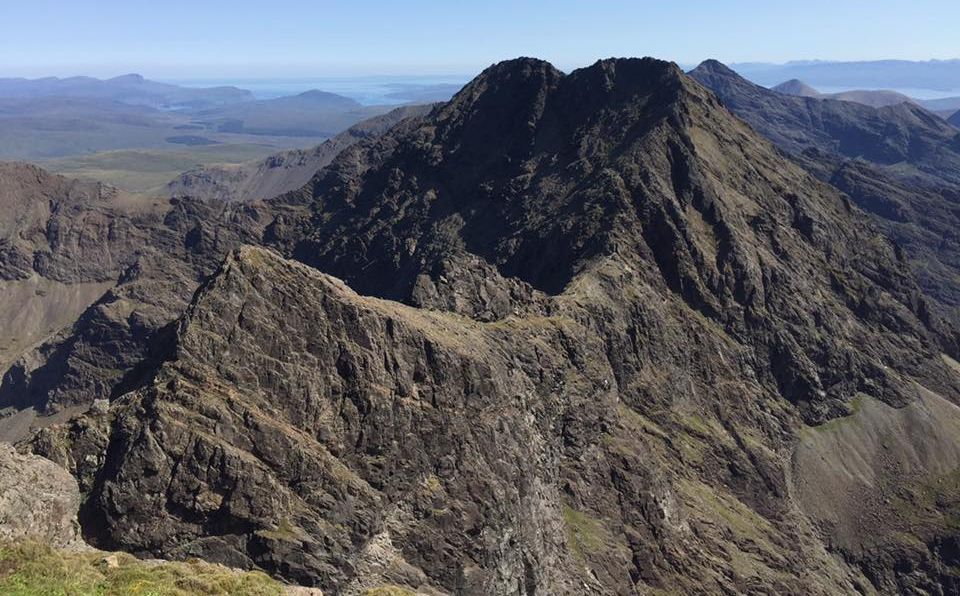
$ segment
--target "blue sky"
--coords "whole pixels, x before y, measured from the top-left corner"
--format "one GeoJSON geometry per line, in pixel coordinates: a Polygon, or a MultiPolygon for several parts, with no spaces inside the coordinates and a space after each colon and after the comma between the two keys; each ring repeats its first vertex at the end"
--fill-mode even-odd
{"type": "Polygon", "coordinates": [[[652,55],[690,65],[710,56],[728,62],[812,59],[960,58],[960,1],[808,0],[800,2],[754,1],[487,0],[480,2],[409,0],[404,1],[244,0],[0,0],[0,77],[83,74],[106,76],[136,71],[152,77],[273,77],[393,74],[469,74],[499,60],[526,54],[544,58],[567,70],[603,57],[652,55]]]}

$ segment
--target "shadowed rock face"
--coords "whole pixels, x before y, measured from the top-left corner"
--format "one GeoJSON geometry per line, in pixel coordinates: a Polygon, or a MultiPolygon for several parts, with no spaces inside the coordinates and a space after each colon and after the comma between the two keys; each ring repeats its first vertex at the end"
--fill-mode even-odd
{"type": "MultiPolygon", "coordinates": [[[[2,362],[5,373],[0,388],[0,407],[47,406],[47,389],[54,390],[53,377],[45,375],[41,387],[31,382],[32,370],[48,360],[43,352],[56,344],[64,354],[80,344],[85,342],[60,332],[103,295],[123,272],[145,255],[165,246],[155,241],[161,238],[163,202],[134,198],[104,185],[79,182],[50,174],[34,166],[17,163],[0,163],[0,207],[5,215],[0,233],[0,262],[0,296],[4,301],[23,300],[23,290],[35,289],[35,293],[20,305],[4,304],[2,362]]],[[[80,401],[87,405],[108,394],[89,392],[90,382],[75,388],[83,395],[80,401]]],[[[55,366],[59,373],[69,375],[78,368],[62,358],[55,366]]],[[[101,327],[93,332],[98,346],[106,343],[101,327]]],[[[98,360],[85,352],[84,358],[94,366],[99,366],[98,360]]]]}
{"type": "Polygon", "coordinates": [[[948,548],[953,526],[907,497],[896,502],[925,521],[896,535],[857,517],[856,508],[811,499],[809,487],[827,479],[834,495],[863,490],[844,470],[869,478],[880,511],[898,495],[896,466],[907,461],[916,474],[904,488],[918,490],[960,465],[948,443],[954,415],[923,417],[922,411],[953,412],[960,397],[960,365],[939,352],[945,339],[901,256],[840,193],[792,164],[674,65],[654,60],[611,60],[565,75],[543,61],[522,58],[490,67],[447,104],[348,149],[301,190],[209,220],[167,216],[167,226],[186,230],[188,254],[230,253],[163,338],[148,342],[154,353],[115,390],[111,406],[37,433],[31,447],[74,471],[86,496],[81,518],[87,537],[102,546],[153,556],[202,557],[352,594],[385,582],[438,593],[490,594],[645,593],[652,591],[821,593],[955,589],[958,570],[948,548]],[[819,457],[874,444],[876,429],[921,428],[936,439],[937,459],[911,456],[927,443],[898,442],[898,457],[822,467],[819,457]],[[224,249],[243,233],[275,248],[224,249]],[[856,420],[852,436],[830,434],[856,420]]]}
{"type": "Polygon", "coordinates": [[[785,151],[814,175],[843,191],[862,209],[872,215],[873,221],[905,251],[924,289],[936,302],[939,312],[953,321],[955,327],[960,319],[960,253],[957,232],[960,227],[960,132],[918,106],[905,104],[877,109],[838,100],[788,96],[754,85],[716,61],[707,61],[691,72],[691,76],[715,92],[728,108],[785,151]]]}
{"type": "Polygon", "coordinates": [[[50,174],[39,168],[28,164],[0,162],[0,207],[4,214],[0,228],[0,280],[10,281],[28,278],[35,273],[54,281],[106,281],[116,278],[116,273],[135,259],[137,246],[143,244],[144,234],[137,224],[149,219],[149,213],[136,213],[124,209],[124,205],[133,200],[116,190],[101,184],[81,182],[50,174]]]}
{"type": "MultiPolygon", "coordinates": [[[[48,203],[21,192],[39,212],[35,224],[24,224],[18,229],[20,251],[30,256],[31,268],[22,274],[58,283],[61,287],[100,288],[87,308],[63,328],[45,329],[48,336],[36,346],[26,346],[20,358],[5,372],[0,388],[0,407],[32,408],[48,414],[111,397],[121,381],[148,359],[164,335],[163,328],[180,315],[201,280],[215,270],[226,251],[245,241],[256,241],[260,237],[254,209],[241,206],[234,208],[219,202],[182,200],[119,204],[112,194],[75,197],[56,184],[76,184],[42,173],[40,181],[28,185],[54,197],[48,203]]],[[[37,325],[47,322],[43,318],[27,323],[37,325]]],[[[12,293],[15,288],[8,283],[2,288],[12,293]]],[[[39,172],[30,166],[15,166],[39,172]]]]}

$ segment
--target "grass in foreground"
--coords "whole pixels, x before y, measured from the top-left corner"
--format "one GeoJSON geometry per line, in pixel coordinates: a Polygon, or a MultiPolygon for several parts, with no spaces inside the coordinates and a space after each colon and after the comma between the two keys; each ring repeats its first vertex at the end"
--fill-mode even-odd
{"type": "Polygon", "coordinates": [[[11,596],[128,596],[249,595],[253,596],[280,595],[284,591],[282,585],[261,572],[240,572],[200,561],[149,563],[123,553],[106,553],[101,551],[71,552],[60,551],[38,543],[24,543],[0,545],[0,594],[11,596]],[[117,565],[112,567],[103,561],[107,557],[115,557],[117,565]]]}

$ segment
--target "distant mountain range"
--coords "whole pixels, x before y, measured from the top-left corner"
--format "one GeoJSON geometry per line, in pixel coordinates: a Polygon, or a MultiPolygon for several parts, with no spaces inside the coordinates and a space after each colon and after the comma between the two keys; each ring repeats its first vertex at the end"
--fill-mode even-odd
{"type": "Polygon", "coordinates": [[[219,132],[298,137],[329,137],[364,119],[389,111],[390,106],[364,106],[352,99],[332,93],[316,90],[312,90],[297,95],[225,105],[195,112],[194,117],[199,122],[211,125],[219,132]]]}
{"type": "Polygon", "coordinates": [[[904,103],[909,103],[921,106],[934,113],[946,119],[954,115],[960,108],[960,97],[946,98],[932,100],[916,99],[897,91],[881,89],[871,90],[852,90],[834,93],[822,93],[810,85],[797,79],[792,79],[771,87],[772,90],[781,94],[822,99],[832,99],[858,103],[874,107],[892,106],[904,103]]]}
{"type": "Polygon", "coordinates": [[[306,149],[295,149],[275,154],[261,160],[235,165],[216,164],[209,166],[198,166],[183,173],[167,185],[166,190],[170,196],[238,202],[268,199],[300,188],[307,184],[317,171],[330,164],[335,157],[345,149],[362,140],[380,136],[402,119],[426,114],[432,106],[428,104],[397,108],[385,114],[368,119],[353,126],[317,146],[306,149]]]}
{"type": "Polygon", "coordinates": [[[758,84],[769,87],[791,79],[798,79],[816,87],[827,88],[831,87],[877,89],[882,88],[907,89],[924,89],[944,92],[960,90],[960,60],[927,61],[879,60],[858,62],[828,61],[798,61],[782,64],[760,63],[734,63],[729,66],[743,76],[758,84]]]}
{"type": "Polygon", "coordinates": [[[843,191],[859,206],[874,217],[875,223],[900,245],[913,263],[921,285],[951,319],[960,320],[960,248],[956,232],[960,227],[960,211],[956,207],[960,194],[960,132],[919,106],[909,103],[876,108],[849,101],[793,96],[755,85],[718,61],[707,61],[689,73],[693,78],[716,93],[725,106],[819,178],[843,191]]]}
{"type": "Polygon", "coordinates": [[[200,108],[254,100],[253,94],[249,91],[230,86],[203,88],[191,88],[148,80],[138,74],[129,74],[105,80],[83,76],[63,78],[51,77],[37,79],[9,78],[0,78],[0,97],[11,98],[65,97],[107,99],[124,103],[165,109],[174,108],[200,108]]]}
{"type": "MultiPolygon", "coordinates": [[[[84,158],[84,164],[65,163],[67,171],[90,170],[95,180],[107,180],[133,191],[156,187],[154,172],[166,161],[155,154],[134,157],[133,171],[112,173],[109,164],[118,160],[108,152],[140,150],[197,154],[187,167],[202,163],[233,163],[237,154],[261,157],[283,150],[314,146],[363,120],[385,113],[396,106],[365,106],[348,97],[315,89],[292,96],[259,100],[250,91],[232,86],[194,88],[152,81],[135,74],[104,80],[88,77],[28,79],[0,78],[0,159],[53,160],[84,158]],[[94,153],[104,159],[89,160],[94,153]]],[[[160,183],[164,184],[183,169],[179,169],[160,183]]]]}
{"type": "Polygon", "coordinates": [[[825,99],[835,99],[843,101],[850,101],[876,107],[895,105],[903,103],[918,103],[912,98],[899,92],[888,90],[855,90],[836,93],[822,93],[811,86],[797,79],[793,79],[775,86],[773,90],[784,94],[805,97],[813,97],[825,99]]]}

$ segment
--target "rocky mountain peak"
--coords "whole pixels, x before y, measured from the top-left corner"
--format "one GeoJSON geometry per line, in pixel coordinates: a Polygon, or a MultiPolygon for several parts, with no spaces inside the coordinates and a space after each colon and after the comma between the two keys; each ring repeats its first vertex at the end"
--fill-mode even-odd
{"type": "Polygon", "coordinates": [[[142,75],[134,73],[122,75],[108,79],[108,82],[119,84],[129,84],[134,85],[143,84],[146,79],[142,75]]]}
{"type": "Polygon", "coordinates": [[[696,73],[702,75],[731,76],[731,75],[738,76],[736,72],[720,61],[715,59],[708,59],[701,62],[691,73],[696,73]]]}
{"type": "MultiPolygon", "coordinates": [[[[762,585],[782,594],[926,590],[947,573],[939,546],[952,529],[935,521],[916,529],[883,517],[899,469],[929,475],[960,459],[960,450],[939,445],[960,415],[938,416],[960,402],[960,365],[940,351],[938,329],[899,249],[872,228],[844,195],[798,167],[674,65],[654,60],[606,60],[565,75],[545,62],[523,58],[490,67],[447,104],[349,147],[301,189],[263,203],[222,205],[176,200],[162,222],[170,234],[154,268],[138,262],[80,339],[83,373],[105,361],[128,374],[110,386],[110,405],[36,434],[31,447],[73,471],[86,497],[81,522],[93,542],[146,556],[195,557],[268,572],[338,594],[362,593],[373,580],[434,594],[648,593],[666,589],[743,593],[762,585]],[[160,293],[179,297],[176,323],[144,326],[130,311],[160,293]],[[87,345],[113,346],[134,335],[144,338],[135,355],[114,364],[87,345]],[[905,445],[888,456],[875,440],[894,424],[919,429],[905,445]],[[196,259],[197,267],[162,284],[143,284],[196,259]],[[824,477],[832,481],[829,499],[816,492],[824,477]],[[877,493],[862,517],[859,495],[877,493]],[[843,457],[849,453],[885,453],[882,459],[843,457]],[[206,264],[226,255],[211,275],[206,264]]],[[[67,376],[37,374],[58,390],[67,376]]]]}
{"type": "Polygon", "coordinates": [[[821,94],[816,89],[797,79],[791,79],[773,87],[772,90],[781,93],[789,95],[808,97],[816,97],[821,94]]]}
{"type": "MultiPolygon", "coordinates": [[[[545,126],[575,125],[602,106],[609,111],[621,104],[656,94],[663,101],[671,101],[667,94],[683,86],[683,72],[674,64],[650,58],[613,58],[600,61],[566,75],[545,61],[528,58],[518,58],[491,66],[472,81],[439,111],[438,123],[467,122],[471,114],[481,114],[485,121],[472,124],[478,128],[487,129],[496,122],[502,123],[491,132],[514,137],[524,125],[532,131],[549,111],[559,112],[548,119],[545,126]]],[[[463,134],[459,127],[456,134],[463,134]]]]}
{"type": "Polygon", "coordinates": [[[715,113],[721,106],[671,63],[650,59],[609,59],[566,75],[541,60],[518,59],[493,66],[412,129],[401,127],[382,138],[350,148],[314,180],[312,192],[322,213],[308,226],[312,229],[294,250],[307,262],[345,278],[362,292],[409,301],[418,276],[430,270],[435,277],[452,252],[474,253],[499,269],[500,273],[552,294],[561,290],[585,258],[610,251],[617,214],[632,210],[618,186],[621,166],[630,169],[650,147],[693,123],[689,115],[704,108],[715,113]],[[332,226],[370,226],[371,238],[350,247],[330,244],[332,226]],[[387,194],[406,206],[396,212],[395,228],[374,224],[387,194]],[[358,274],[369,267],[384,268],[382,275],[358,274]],[[402,241],[412,250],[397,254],[396,245],[402,241]],[[543,250],[556,251],[555,258],[542,258],[543,250]]]}

